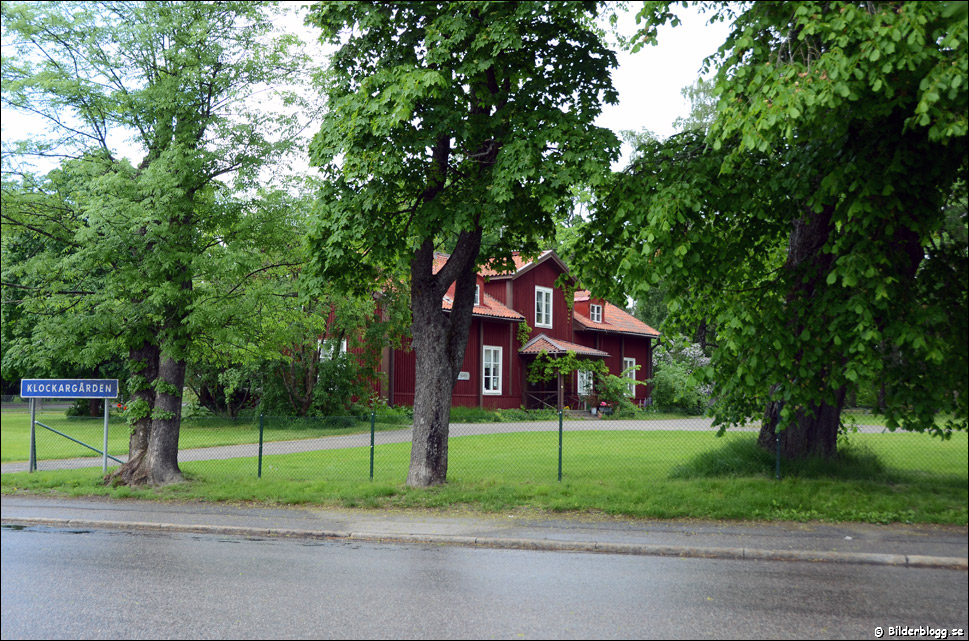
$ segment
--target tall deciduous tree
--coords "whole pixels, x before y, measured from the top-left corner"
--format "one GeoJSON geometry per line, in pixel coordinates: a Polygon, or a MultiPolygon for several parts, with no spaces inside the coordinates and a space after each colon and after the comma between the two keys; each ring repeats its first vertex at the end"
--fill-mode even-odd
{"type": "Polygon", "coordinates": [[[512,3],[464,2],[377,3],[325,2],[313,6],[308,21],[323,30],[322,40],[336,46],[324,89],[330,109],[311,147],[312,158],[331,182],[320,195],[316,230],[311,235],[317,273],[324,279],[373,288],[402,275],[409,280],[413,320],[411,333],[417,360],[413,447],[407,484],[418,487],[446,481],[448,427],[452,390],[464,356],[472,312],[476,268],[483,259],[509,260],[511,251],[537,252],[542,240],[554,238],[553,216],[568,214],[572,185],[595,184],[619,146],[613,133],[592,125],[603,101],[616,101],[608,72],[616,60],[594,27],[599,3],[520,2],[512,3]],[[451,314],[442,313],[441,299],[453,282],[456,286],[451,314]],[[434,253],[445,250],[451,257],[441,266],[434,253]]]}
{"type": "Polygon", "coordinates": [[[208,323],[201,298],[220,271],[234,273],[231,244],[248,224],[245,208],[236,204],[231,192],[254,187],[260,168],[293,141],[280,131],[284,122],[260,107],[257,99],[269,86],[292,78],[301,64],[288,53],[295,38],[274,36],[272,5],[252,2],[188,3],[181,2],[3,3],[3,106],[24,111],[44,119],[52,134],[5,147],[5,167],[13,163],[6,151],[71,157],[42,185],[43,197],[52,207],[38,216],[26,208],[4,208],[4,223],[54,236],[67,250],[61,255],[49,254],[48,270],[34,270],[35,304],[49,308],[47,339],[84,338],[82,348],[107,342],[128,354],[133,372],[129,410],[133,424],[129,460],[117,476],[125,482],[162,484],[180,480],[177,448],[186,360],[195,334],[208,323]],[[117,143],[126,137],[142,157],[135,165],[118,152],[117,143]]]}
{"type": "MultiPolygon", "coordinates": [[[[717,422],[725,427],[761,417],[767,407],[760,443],[773,448],[778,427],[781,449],[787,456],[834,455],[845,393],[862,380],[885,380],[889,389],[885,409],[889,425],[944,434],[967,427],[967,250],[951,231],[952,198],[964,203],[967,165],[967,26],[965,4],[905,2],[775,2],[744,5],[711,2],[714,19],[733,19],[733,33],[707,64],[716,68],[717,113],[709,133],[689,132],[643,148],[640,160],[626,174],[616,177],[584,239],[591,248],[579,271],[598,274],[605,287],[615,272],[633,293],[649,280],[671,287],[674,318],[684,328],[707,316],[717,325],[718,339],[708,377],[715,385],[717,422]],[[611,244],[599,243],[604,228],[620,231],[611,244]],[[935,424],[938,412],[949,413],[943,426],[935,424]]],[[[642,41],[654,41],[657,26],[670,20],[669,3],[646,3],[642,41]]],[[[965,213],[954,226],[965,230],[965,213]]]]}

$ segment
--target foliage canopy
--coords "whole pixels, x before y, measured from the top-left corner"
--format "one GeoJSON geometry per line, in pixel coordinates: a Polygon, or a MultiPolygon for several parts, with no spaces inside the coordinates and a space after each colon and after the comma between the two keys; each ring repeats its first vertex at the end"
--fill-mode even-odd
{"type": "Polygon", "coordinates": [[[575,184],[597,184],[619,148],[615,134],[593,125],[603,103],[617,100],[608,74],[616,59],[593,26],[599,3],[521,2],[437,2],[403,3],[324,2],[313,5],[307,22],[322,29],[322,41],[336,47],[322,88],[330,108],[311,146],[311,158],[326,177],[309,237],[315,279],[350,289],[378,290],[391,281],[409,279],[413,319],[411,335],[417,363],[414,440],[409,485],[444,483],[447,464],[447,425],[452,389],[464,357],[472,313],[476,266],[489,260],[510,267],[512,251],[537,254],[543,241],[554,240],[554,219],[567,217],[575,184]],[[450,314],[443,314],[440,301],[454,284],[450,314]]]}
{"type": "MultiPolygon", "coordinates": [[[[743,5],[706,3],[713,20],[733,20],[732,34],[706,65],[716,69],[717,112],[708,133],[693,131],[642,146],[640,159],[599,192],[598,209],[579,242],[592,250],[579,255],[579,273],[599,286],[642,296],[652,283],[663,282],[672,316],[667,326],[687,330],[706,318],[717,326],[717,346],[701,378],[715,385],[716,421],[723,427],[758,419],[769,402],[779,403],[781,429],[821,421],[828,407],[840,411],[846,391],[873,379],[887,382],[887,424],[942,434],[967,427],[967,249],[966,245],[967,99],[967,23],[964,3],[772,2],[743,5]],[[934,423],[937,411],[954,416],[941,428],[934,423]]],[[[641,11],[640,43],[654,43],[658,26],[674,19],[669,2],[650,2],[641,11]]]]}
{"type": "Polygon", "coordinates": [[[311,147],[312,159],[329,180],[320,193],[316,228],[311,237],[319,274],[357,287],[363,276],[379,279],[392,265],[406,270],[422,241],[434,238],[435,246],[449,252],[461,233],[480,228],[497,232],[486,237],[486,258],[508,258],[511,251],[536,251],[554,235],[553,215],[571,207],[571,186],[594,181],[616,152],[619,144],[611,132],[591,125],[603,102],[617,101],[608,74],[616,59],[589,25],[595,14],[595,3],[390,3],[325,2],[313,7],[308,22],[321,28],[323,41],[339,46],[331,61],[324,88],[330,109],[311,147]]]}
{"type": "Polygon", "coordinates": [[[113,355],[126,355],[131,365],[129,417],[136,425],[128,471],[145,464],[131,479],[161,483],[178,480],[177,439],[186,362],[202,334],[221,335],[221,342],[239,340],[223,331],[255,316],[251,299],[241,297],[250,276],[267,272],[278,257],[259,248],[281,248],[279,237],[291,229],[292,213],[266,202],[256,207],[260,171],[294,143],[292,116],[268,108],[255,98],[269,86],[294,78],[302,64],[293,51],[297,39],[274,32],[275,7],[267,3],[75,2],[47,3],[3,3],[3,107],[33,114],[46,122],[50,134],[4,145],[4,288],[28,293],[21,308],[40,319],[22,339],[61,352],[61,357],[93,365],[113,355]],[[60,166],[40,177],[22,170],[19,160],[33,156],[61,158],[60,166]],[[19,255],[15,265],[5,261],[8,247],[19,255]]]}

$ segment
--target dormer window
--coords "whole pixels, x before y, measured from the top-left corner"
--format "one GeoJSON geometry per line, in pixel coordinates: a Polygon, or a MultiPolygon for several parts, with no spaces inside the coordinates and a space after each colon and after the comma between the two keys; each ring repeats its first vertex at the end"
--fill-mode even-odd
{"type": "Polygon", "coordinates": [[[552,289],[541,287],[535,287],[535,327],[552,328],[552,289]]]}
{"type": "Polygon", "coordinates": [[[594,305],[590,305],[590,318],[592,322],[598,323],[602,323],[602,313],[603,309],[601,305],[596,305],[592,304],[594,305]]]}

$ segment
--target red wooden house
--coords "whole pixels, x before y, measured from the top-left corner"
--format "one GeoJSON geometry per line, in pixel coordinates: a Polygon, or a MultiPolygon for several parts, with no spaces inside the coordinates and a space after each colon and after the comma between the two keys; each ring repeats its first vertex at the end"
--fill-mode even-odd
{"type": "MultiPolygon", "coordinates": [[[[461,372],[453,390],[453,405],[496,409],[556,407],[558,382],[535,384],[527,382],[527,367],[541,351],[551,356],[574,351],[580,358],[604,360],[610,372],[618,375],[633,364],[641,366],[628,375],[642,382],[652,377],[652,341],[659,336],[658,332],[614,305],[585,291],[574,292],[572,306],[566,305],[566,291],[554,285],[563,273],[574,288],[566,266],[553,251],[547,251],[533,260],[514,255],[515,271],[507,272],[484,268],[479,271],[476,297],[469,339],[461,372]],[[523,322],[531,328],[527,342],[522,346],[518,328],[523,322]]],[[[384,375],[380,393],[391,405],[414,405],[415,357],[412,351],[387,349],[381,367],[384,375]]],[[[580,408],[582,396],[590,389],[591,379],[586,372],[576,372],[563,382],[564,404],[580,408]]],[[[645,404],[649,391],[646,385],[630,385],[630,395],[637,404],[645,404]]],[[[442,303],[445,311],[452,305],[453,284],[442,303]]],[[[436,256],[438,268],[446,262],[447,255],[436,256]]]]}

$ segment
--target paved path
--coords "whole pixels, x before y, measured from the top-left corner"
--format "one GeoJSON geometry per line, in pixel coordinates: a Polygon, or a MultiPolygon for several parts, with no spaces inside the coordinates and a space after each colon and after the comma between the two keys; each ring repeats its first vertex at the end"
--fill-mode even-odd
{"type": "MultiPolygon", "coordinates": [[[[563,431],[680,431],[713,432],[712,419],[699,417],[686,419],[650,420],[568,420],[563,422],[563,431]]],[[[263,456],[370,446],[370,435],[363,433],[294,440],[264,442],[263,456]]],[[[501,423],[455,423],[450,426],[451,438],[476,435],[529,432],[549,432],[558,430],[558,421],[533,421],[501,423]]],[[[258,456],[258,443],[179,450],[179,462],[229,459],[258,456]]],[[[73,469],[102,466],[100,456],[65,459],[38,460],[38,470],[73,469]]],[[[411,428],[390,431],[380,431],[375,434],[375,446],[411,441],[411,428]]],[[[0,464],[0,474],[27,472],[28,462],[12,462],[0,464]]],[[[884,426],[859,426],[859,432],[876,433],[885,431],[884,426]]],[[[759,425],[742,428],[731,428],[731,432],[743,431],[752,432],[759,429],[759,425]]],[[[116,456],[123,461],[127,459],[126,455],[116,456]]],[[[109,468],[117,464],[109,460],[109,468]]]]}
{"type": "Polygon", "coordinates": [[[89,498],[74,499],[7,495],[0,497],[3,526],[30,527],[44,526],[77,530],[106,529],[188,532],[247,537],[281,537],[354,541],[393,541],[426,544],[638,555],[751,560],[802,561],[901,566],[912,568],[949,568],[966,571],[969,545],[966,526],[738,522],[690,520],[651,520],[590,516],[522,516],[518,514],[453,515],[423,510],[345,510],[310,507],[272,507],[89,498]]]}

